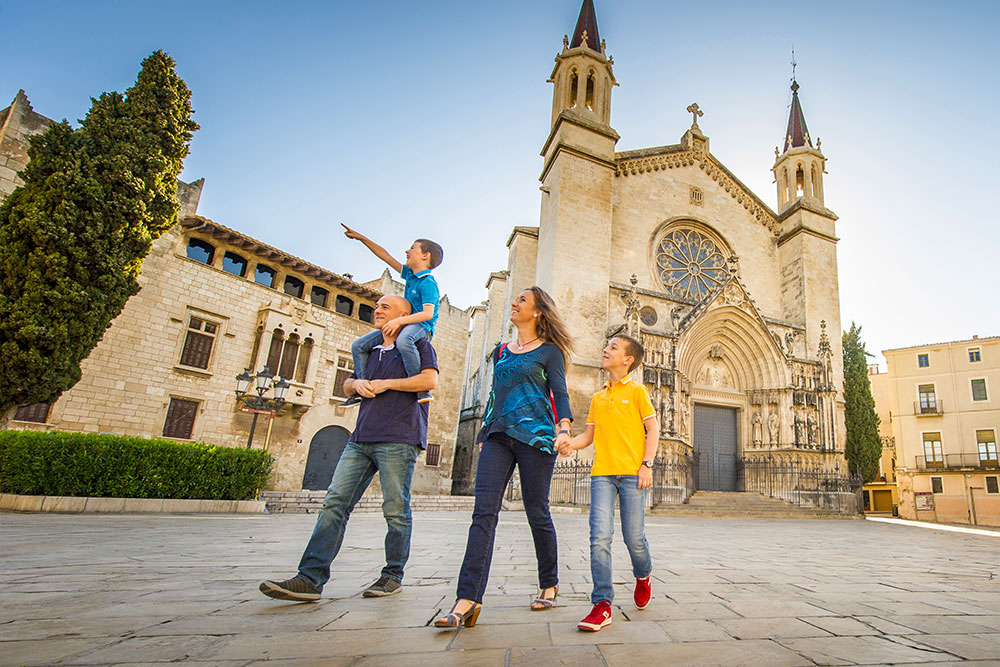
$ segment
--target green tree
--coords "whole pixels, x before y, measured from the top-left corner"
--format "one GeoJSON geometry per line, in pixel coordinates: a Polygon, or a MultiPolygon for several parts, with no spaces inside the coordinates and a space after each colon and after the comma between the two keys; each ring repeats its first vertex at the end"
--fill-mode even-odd
{"type": "Polygon", "coordinates": [[[879,418],[875,410],[875,405],[867,372],[867,359],[869,355],[861,338],[861,328],[852,322],[850,330],[843,333],[843,354],[845,386],[844,390],[846,433],[845,455],[848,461],[850,472],[860,475],[866,483],[874,480],[878,472],[881,453],[881,439],[879,435],[879,418]]]}
{"type": "Polygon", "coordinates": [[[153,241],[176,223],[179,206],[176,200],[177,179],[197,124],[191,119],[190,90],[175,71],[173,59],[158,50],[145,59],[134,85],[123,94],[111,91],[94,100],[79,129],[72,129],[65,121],[30,139],[28,166],[20,173],[24,183],[0,205],[0,413],[15,405],[52,401],[80,380],[80,366],[130,297],[139,291],[137,275],[153,241]]]}

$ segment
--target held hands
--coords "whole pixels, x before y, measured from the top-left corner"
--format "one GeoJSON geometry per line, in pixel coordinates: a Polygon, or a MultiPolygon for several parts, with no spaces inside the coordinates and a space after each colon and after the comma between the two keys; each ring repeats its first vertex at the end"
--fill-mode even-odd
{"type": "Polygon", "coordinates": [[[555,448],[560,455],[564,457],[568,456],[573,450],[571,443],[571,438],[569,434],[565,433],[561,433],[556,436],[554,444],[555,448]]]}
{"type": "Polygon", "coordinates": [[[387,387],[384,380],[370,380],[362,379],[356,381],[354,387],[356,393],[365,398],[373,398],[377,395],[387,390],[387,387]]]}
{"type": "Polygon", "coordinates": [[[637,474],[638,480],[637,488],[640,490],[652,487],[652,473],[651,469],[642,464],[637,474]]]}

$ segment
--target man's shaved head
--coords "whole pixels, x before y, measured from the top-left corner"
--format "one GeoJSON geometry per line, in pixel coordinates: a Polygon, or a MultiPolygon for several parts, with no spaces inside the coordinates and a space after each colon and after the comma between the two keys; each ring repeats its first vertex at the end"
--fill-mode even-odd
{"type": "Polygon", "coordinates": [[[374,319],[376,326],[380,327],[390,320],[411,314],[412,308],[408,300],[402,297],[393,295],[384,295],[377,301],[374,315],[374,319]]]}

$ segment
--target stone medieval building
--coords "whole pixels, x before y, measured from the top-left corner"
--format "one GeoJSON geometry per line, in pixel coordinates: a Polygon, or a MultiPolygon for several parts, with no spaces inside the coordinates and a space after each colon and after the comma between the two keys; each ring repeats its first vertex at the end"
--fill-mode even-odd
{"type": "MultiPolygon", "coordinates": [[[[239,447],[267,447],[276,458],[269,488],[285,491],[326,489],[358,413],[336,407],[343,399],[342,384],[352,370],[350,343],[372,329],[373,304],[384,293],[402,293],[402,285],[387,276],[363,285],[196,214],[203,181],[188,184],[179,181],[180,222],[155,241],[139,276],[141,291],[130,299],[81,367],[82,379],[53,403],[22,406],[3,416],[2,427],[110,433],[239,447]],[[286,402],[270,424],[266,415],[259,423],[252,443],[248,443],[252,417],[235,400],[236,376],[248,367],[253,373],[266,367],[291,383],[286,402]]],[[[439,494],[450,492],[452,453],[456,435],[463,364],[468,341],[468,314],[442,298],[434,343],[442,370],[428,428],[428,450],[418,463],[413,484],[414,493],[439,494]]],[[[22,183],[16,174],[27,164],[28,137],[45,130],[52,121],[34,111],[22,90],[0,115],[0,200],[22,183]]]]}
{"type": "Polygon", "coordinates": [[[455,480],[466,478],[457,468],[473,466],[475,438],[490,386],[489,354],[500,341],[510,340],[509,305],[516,294],[534,284],[553,295],[578,348],[567,374],[577,433],[583,428],[590,398],[604,380],[598,364],[607,337],[623,330],[641,338],[647,356],[636,376],[644,381],[659,411],[661,453],[677,458],[698,454],[698,488],[734,491],[740,462],[762,459],[824,471],[844,470],[843,382],[835,227],[836,215],[826,207],[823,187],[826,159],[807,129],[795,82],[786,132],[771,168],[778,186],[775,209],[748,188],[709,150],[709,139],[698,126],[699,106],[689,106],[694,121],[676,144],[621,152],[614,150],[620,134],[611,126],[611,93],[616,84],[612,60],[600,38],[592,0],[585,0],[573,34],[564,38],[549,79],[554,88],[549,133],[542,148],[541,209],[539,227],[515,227],[508,238],[508,267],[487,278],[488,300],[474,309],[456,461],[455,480]]]}

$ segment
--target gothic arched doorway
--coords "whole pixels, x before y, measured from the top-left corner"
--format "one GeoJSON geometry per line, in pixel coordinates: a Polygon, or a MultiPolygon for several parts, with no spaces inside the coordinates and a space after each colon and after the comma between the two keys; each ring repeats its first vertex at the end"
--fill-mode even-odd
{"type": "Polygon", "coordinates": [[[698,489],[710,491],[735,491],[737,483],[736,457],[737,453],[737,409],[733,408],[700,404],[696,403],[694,409],[693,449],[698,456],[699,463],[698,478],[698,489]]]}
{"type": "Polygon", "coordinates": [[[324,490],[328,488],[337,465],[350,435],[350,431],[338,426],[328,426],[319,430],[311,440],[302,484],[302,488],[308,490],[324,490]]]}

